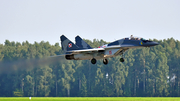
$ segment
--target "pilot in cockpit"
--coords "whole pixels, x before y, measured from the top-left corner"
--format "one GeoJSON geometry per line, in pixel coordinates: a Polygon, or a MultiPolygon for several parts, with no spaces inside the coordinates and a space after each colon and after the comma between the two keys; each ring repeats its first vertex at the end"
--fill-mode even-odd
{"type": "Polygon", "coordinates": [[[130,40],[135,40],[135,39],[132,34],[130,37],[130,40]]]}
{"type": "Polygon", "coordinates": [[[131,35],[130,38],[133,38],[133,35],[131,35]]]}

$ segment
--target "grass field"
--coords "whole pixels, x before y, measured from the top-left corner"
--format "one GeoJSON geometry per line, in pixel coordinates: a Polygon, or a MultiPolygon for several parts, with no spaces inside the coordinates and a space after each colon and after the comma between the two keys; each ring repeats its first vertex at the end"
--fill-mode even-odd
{"type": "Polygon", "coordinates": [[[180,101],[180,98],[178,97],[33,97],[30,99],[28,98],[30,97],[0,97],[0,101],[32,101],[30,100],[34,101],[180,101]]]}

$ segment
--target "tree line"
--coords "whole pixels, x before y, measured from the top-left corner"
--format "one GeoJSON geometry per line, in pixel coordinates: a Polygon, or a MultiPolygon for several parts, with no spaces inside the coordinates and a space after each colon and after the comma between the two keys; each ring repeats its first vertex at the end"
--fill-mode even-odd
{"type": "MultiPolygon", "coordinates": [[[[4,44],[0,44],[0,97],[24,96],[41,97],[41,96],[52,97],[118,97],[130,97],[128,96],[136,97],[143,96],[147,97],[160,96],[180,96],[180,42],[172,38],[168,39],[160,40],[152,39],[161,44],[150,48],[146,48],[130,49],[124,53],[125,62],[121,63],[119,60],[121,56],[116,57],[112,58],[108,58],[109,62],[107,66],[103,64],[102,60],[98,60],[94,66],[89,60],[72,60],[59,59],[56,57],[48,57],[63,54],[59,43],[52,45],[47,42],[42,41],[39,43],[35,42],[32,44],[27,41],[22,43],[6,40],[4,44]]],[[[97,47],[107,43],[106,41],[94,39],[93,41],[85,39],[88,44],[93,47],[97,47]]]]}

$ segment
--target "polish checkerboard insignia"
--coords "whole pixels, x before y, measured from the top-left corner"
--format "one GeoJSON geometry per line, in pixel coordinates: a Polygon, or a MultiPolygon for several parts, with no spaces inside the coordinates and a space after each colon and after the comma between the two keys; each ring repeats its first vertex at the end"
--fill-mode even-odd
{"type": "Polygon", "coordinates": [[[72,46],[72,44],[70,43],[68,45],[70,49],[72,46]]]}

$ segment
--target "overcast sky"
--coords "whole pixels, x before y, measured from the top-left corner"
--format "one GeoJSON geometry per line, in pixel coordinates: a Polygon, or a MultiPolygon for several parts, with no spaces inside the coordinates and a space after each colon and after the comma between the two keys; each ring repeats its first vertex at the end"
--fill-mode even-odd
{"type": "Polygon", "coordinates": [[[76,35],[80,35],[83,38],[91,40],[95,39],[102,39],[108,42],[114,41],[116,39],[120,39],[125,37],[129,37],[132,33],[135,36],[143,37],[147,39],[165,39],[173,37],[175,39],[180,40],[180,0],[0,0],[0,43],[3,44],[7,38],[9,41],[22,42],[27,40],[31,43],[45,41],[49,41],[50,44],[54,44],[60,41],[59,37],[63,34],[73,41],[75,40],[76,35]]]}

